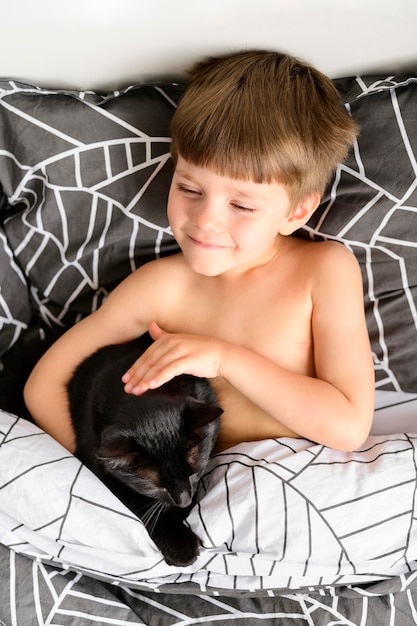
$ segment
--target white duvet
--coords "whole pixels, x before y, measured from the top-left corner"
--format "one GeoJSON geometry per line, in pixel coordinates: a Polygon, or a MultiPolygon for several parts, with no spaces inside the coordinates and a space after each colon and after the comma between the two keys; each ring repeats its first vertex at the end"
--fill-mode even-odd
{"type": "Polygon", "coordinates": [[[198,502],[187,520],[203,544],[197,562],[186,568],[175,568],[166,564],[142,525],[93,474],[56,442],[31,423],[0,411],[0,542],[17,552],[56,566],[73,569],[113,582],[131,586],[156,588],[166,583],[194,582],[204,589],[297,589],[302,587],[369,582],[417,570],[417,434],[373,435],[359,451],[352,453],[338,452],[304,440],[282,439],[243,444],[215,456],[201,483],[198,502]]]}

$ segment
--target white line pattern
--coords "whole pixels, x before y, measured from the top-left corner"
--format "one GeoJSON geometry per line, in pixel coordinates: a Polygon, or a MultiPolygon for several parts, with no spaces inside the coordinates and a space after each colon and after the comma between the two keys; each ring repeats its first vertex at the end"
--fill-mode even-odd
{"type": "MultiPolygon", "coordinates": [[[[404,615],[416,624],[416,482],[416,438],[403,436],[374,439],[369,448],[350,456],[331,455],[319,446],[293,447],[281,440],[276,450],[251,447],[217,458],[202,484],[202,498],[189,519],[204,543],[196,571],[168,573],[139,523],[90,483],[85,471],[67,454],[52,455],[42,436],[31,431],[14,439],[16,467],[9,460],[0,485],[1,542],[15,549],[1,547],[0,619],[8,624],[31,626],[20,599],[33,599],[32,624],[57,625],[78,623],[166,625],[246,623],[250,626],[282,619],[289,624],[403,624],[404,615]],[[22,488],[24,480],[38,488],[40,471],[46,484],[58,477],[66,483],[43,509],[35,504],[25,512],[16,510],[36,496],[35,487],[22,488]],[[128,537],[138,540],[145,557],[137,561],[128,537]],[[75,520],[88,519],[95,515],[95,533],[85,524],[80,530],[75,520]],[[124,557],[112,560],[117,543],[124,557]],[[218,523],[213,517],[213,511],[222,511],[218,523]],[[28,582],[28,557],[33,572],[28,582]],[[117,542],[110,532],[118,527],[117,542]]],[[[8,268],[3,280],[0,300],[1,352],[15,342],[35,312],[47,325],[67,325],[98,307],[114,284],[146,260],[176,250],[164,211],[170,176],[168,122],[182,89],[171,85],[128,89],[102,98],[91,92],[81,94],[54,92],[6,81],[0,83],[0,206],[4,218],[0,233],[0,265],[8,268]]],[[[341,165],[318,212],[304,231],[304,237],[338,239],[355,253],[363,269],[366,311],[379,389],[417,391],[416,375],[409,363],[417,362],[417,280],[415,215],[417,211],[417,130],[415,124],[416,78],[362,78],[338,82],[348,108],[362,125],[362,132],[346,164],[341,165]]],[[[27,424],[3,413],[1,462],[13,439],[13,432],[27,424]]]]}
{"type": "MultiPolygon", "coordinates": [[[[348,108],[361,125],[361,132],[352,152],[345,164],[341,165],[320,208],[303,230],[309,238],[340,240],[354,252],[362,266],[367,320],[375,362],[376,388],[412,392],[417,390],[416,370],[409,365],[417,360],[417,265],[415,261],[417,242],[416,214],[417,206],[417,128],[415,122],[415,103],[417,99],[417,77],[378,79],[369,83],[365,77],[359,77],[356,81],[348,80],[345,95],[348,108]],[[400,311],[401,323],[397,323],[400,311]]],[[[340,80],[339,85],[343,93],[344,79],[340,80]]]]}
{"type": "Polygon", "coordinates": [[[168,123],[182,89],[174,85],[128,89],[115,96],[101,97],[91,92],[82,95],[44,90],[12,82],[0,82],[0,178],[6,218],[2,227],[4,253],[13,258],[15,265],[8,270],[10,287],[3,280],[2,293],[4,305],[9,302],[9,312],[0,310],[6,332],[1,333],[0,354],[9,348],[27,326],[34,312],[48,325],[69,324],[98,307],[113,286],[139,265],[160,255],[177,250],[166,216],[166,199],[170,179],[168,123]],[[20,294],[12,289],[18,267],[23,268],[30,291],[22,285],[20,294]],[[14,127],[15,136],[7,132],[8,127],[14,127]],[[25,138],[16,144],[14,136],[25,138]]]}

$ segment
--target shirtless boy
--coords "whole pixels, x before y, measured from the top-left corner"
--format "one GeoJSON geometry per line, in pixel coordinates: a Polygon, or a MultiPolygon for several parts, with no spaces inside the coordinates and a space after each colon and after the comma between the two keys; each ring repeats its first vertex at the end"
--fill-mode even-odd
{"type": "Polygon", "coordinates": [[[219,445],[222,450],[238,442],[286,436],[303,437],[340,450],[352,450],[360,446],[369,433],[373,412],[373,366],[364,315],[361,274],[354,256],[340,243],[306,241],[289,236],[306,223],[318,205],[326,185],[338,163],[344,159],[358,129],[342,105],[330,80],[314,69],[289,56],[272,52],[252,51],[206,60],[193,68],[190,83],[172,122],[172,156],[175,167],[168,203],[168,217],[181,253],[151,262],[132,273],[112,292],[102,307],[67,331],[38,362],[25,387],[25,401],[36,422],[72,452],[75,448],[65,386],[78,362],[103,345],[128,341],[149,330],[155,341],[145,354],[136,361],[123,378],[126,393],[140,394],[183,372],[212,379],[223,410],[219,445]]]}

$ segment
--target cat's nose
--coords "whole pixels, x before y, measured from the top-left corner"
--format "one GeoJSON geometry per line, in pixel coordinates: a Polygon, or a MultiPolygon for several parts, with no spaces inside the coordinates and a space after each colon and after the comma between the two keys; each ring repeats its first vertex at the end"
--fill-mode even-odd
{"type": "Polygon", "coordinates": [[[192,497],[190,493],[188,491],[184,490],[185,491],[180,492],[175,499],[176,505],[180,507],[180,508],[184,508],[190,505],[192,501],[192,497]]]}

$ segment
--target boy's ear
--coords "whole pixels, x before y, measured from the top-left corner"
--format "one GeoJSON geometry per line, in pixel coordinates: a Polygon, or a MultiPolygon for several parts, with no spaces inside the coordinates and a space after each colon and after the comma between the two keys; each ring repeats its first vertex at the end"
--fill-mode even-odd
{"type": "Polygon", "coordinates": [[[290,235],[298,229],[305,225],[320,203],[321,196],[318,192],[316,193],[309,194],[303,198],[291,212],[289,216],[282,223],[279,230],[280,234],[285,235],[290,235]]]}

